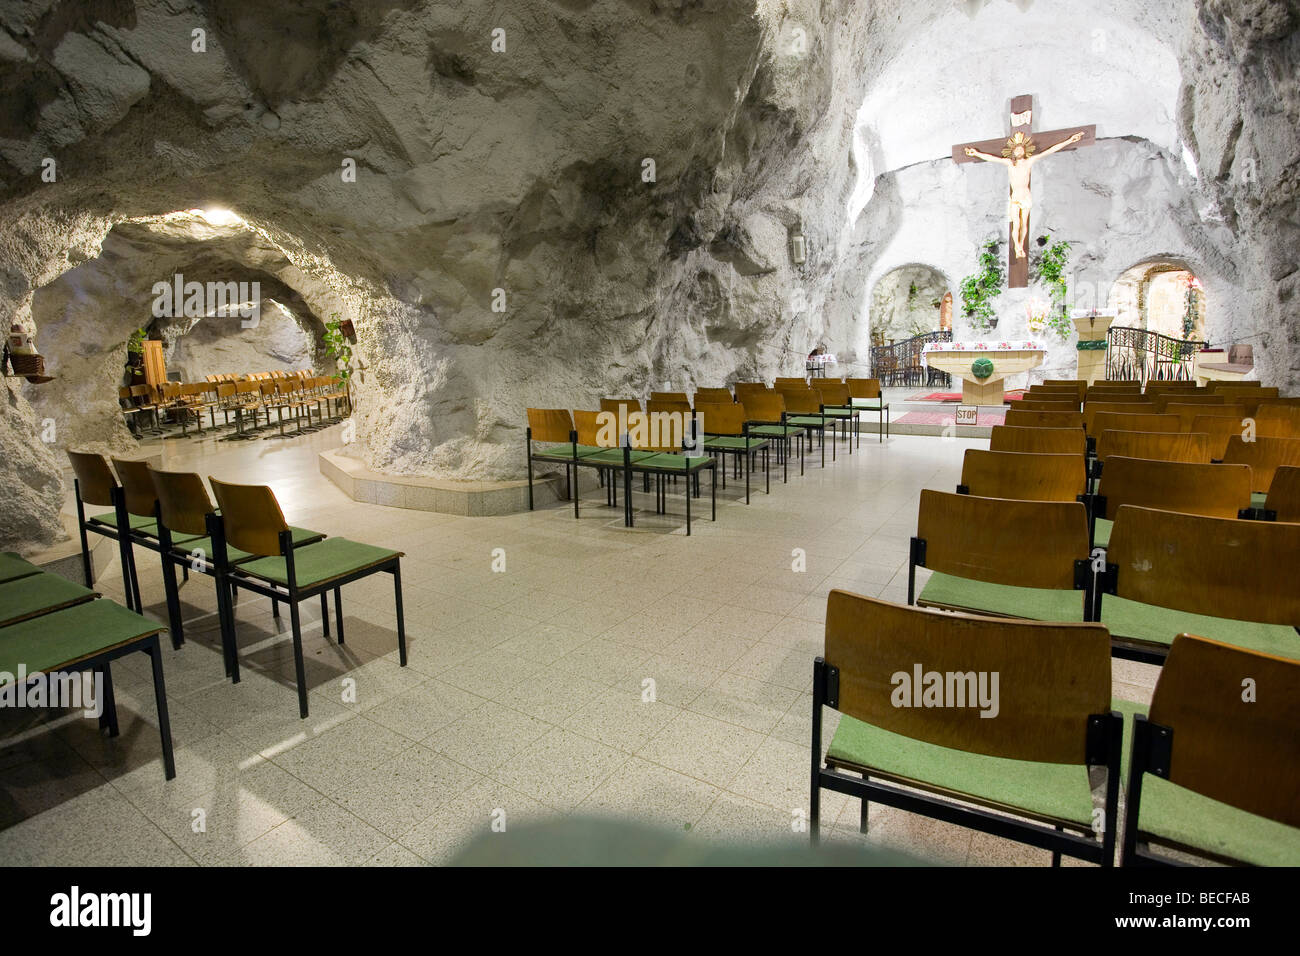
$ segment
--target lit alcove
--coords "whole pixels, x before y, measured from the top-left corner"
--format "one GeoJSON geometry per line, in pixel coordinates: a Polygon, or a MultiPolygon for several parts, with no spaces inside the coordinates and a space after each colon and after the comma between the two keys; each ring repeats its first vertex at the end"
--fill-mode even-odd
{"type": "Polygon", "coordinates": [[[872,291],[868,316],[871,343],[872,347],[888,345],[944,328],[951,328],[952,301],[947,277],[937,269],[923,264],[910,264],[895,268],[880,278],[872,291]]]}
{"type": "Polygon", "coordinates": [[[1115,326],[1143,329],[1176,339],[1204,340],[1207,301],[1204,288],[1192,267],[1183,260],[1161,258],[1143,261],[1124,271],[1116,281],[1111,296],[1117,313],[1115,326]]]}

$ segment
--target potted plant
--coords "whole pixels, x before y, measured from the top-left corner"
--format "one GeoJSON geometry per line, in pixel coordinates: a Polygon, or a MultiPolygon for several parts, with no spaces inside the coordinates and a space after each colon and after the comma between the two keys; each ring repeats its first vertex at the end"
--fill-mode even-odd
{"type": "Polygon", "coordinates": [[[128,340],[126,369],[133,379],[144,375],[144,342],[147,334],[145,328],[141,327],[135,330],[128,340]]]}

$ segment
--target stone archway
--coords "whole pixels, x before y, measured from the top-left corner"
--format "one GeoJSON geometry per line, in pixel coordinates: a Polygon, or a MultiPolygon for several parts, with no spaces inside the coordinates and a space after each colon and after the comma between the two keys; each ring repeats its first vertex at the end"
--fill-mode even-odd
{"type": "Polygon", "coordinates": [[[1183,258],[1161,256],[1144,260],[1123,271],[1112,286],[1110,301],[1117,314],[1113,325],[1145,329],[1175,338],[1205,339],[1208,298],[1203,280],[1195,266],[1183,258]],[[1186,320],[1190,311],[1191,321],[1186,320]]]}
{"type": "MultiPolygon", "coordinates": [[[[943,272],[927,264],[913,263],[895,267],[882,275],[874,284],[869,300],[867,320],[871,346],[885,345],[940,329],[943,319],[945,297],[952,295],[951,283],[943,272]]],[[[948,301],[948,321],[951,328],[951,297],[948,301]]]]}

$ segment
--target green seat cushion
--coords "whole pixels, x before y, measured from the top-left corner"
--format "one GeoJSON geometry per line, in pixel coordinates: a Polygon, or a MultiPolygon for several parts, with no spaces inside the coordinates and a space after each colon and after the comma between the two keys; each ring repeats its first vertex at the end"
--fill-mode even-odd
{"type": "Polygon", "coordinates": [[[96,592],[71,582],[56,574],[42,572],[31,576],[0,583],[0,627],[86,601],[92,600],[97,596],[96,592]]]}
{"type": "Polygon", "coordinates": [[[749,430],[750,435],[768,438],[778,438],[793,437],[804,433],[804,429],[800,427],[775,425],[751,425],[749,430]]]}
{"type": "Polygon", "coordinates": [[[824,427],[824,420],[819,416],[792,416],[787,418],[787,424],[820,429],[824,427]]]}
{"type": "MultiPolygon", "coordinates": [[[[598,448],[589,454],[581,455],[579,461],[586,465],[621,466],[624,462],[624,453],[622,448],[598,448]]],[[[646,451],[630,451],[629,456],[630,461],[636,462],[652,456],[657,453],[646,451]]]]}
{"type": "Polygon", "coordinates": [[[0,556],[0,582],[13,580],[39,573],[41,569],[18,556],[16,552],[2,552],[0,556]]]}
{"type": "Polygon", "coordinates": [[[857,414],[858,409],[849,407],[825,406],[823,409],[823,414],[829,417],[842,418],[851,418],[857,414]]]}
{"type": "MultiPolygon", "coordinates": [[[[555,444],[532,450],[531,454],[534,459],[550,461],[570,461],[575,457],[574,450],[576,446],[572,443],[555,444]]],[[[577,457],[581,458],[588,455],[608,450],[595,446],[591,446],[576,444],[577,457]]]]}
{"type": "Polygon", "coordinates": [[[851,401],[854,408],[860,410],[864,409],[871,410],[881,410],[889,407],[880,399],[865,399],[853,398],[851,401]]]}
{"type": "Polygon", "coordinates": [[[934,572],[919,594],[918,603],[1043,621],[1080,622],[1084,621],[1084,592],[1079,590],[1042,589],[990,583],[934,572]]]}
{"type": "Polygon", "coordinates": [[[1251,506],[1254,508],[1263,508],[1266,506],[1267,494],[1266,492],[1252,492],[1251,497],[1251,506]]]}
{"type": "MultiPolygon", "coordinates": [[[[156,535],[157,529],[155,520],[151,517],[128,514],[128,523],[131,530],[140,532],[149,535],[156,535]]],[[[116,527],[117,519],[115,513],[109,512],[93,516],[88,519],[91,523],[101,524],[116,527]]]]}
{"type": "Polygon", "coordinates": [[[1291,626],[1242,621],[1192,613],[1133,601],[1111,594],[1104,594],[1101,599],[1101,621],[1114,637],[1128,638],[1168,646],[1178,634],[1186,632],[1253,650],[1300,660],[1300,637],[1291,626]]]}
{"type": "MultiPolygon", "coordinates": [[[[1178,844],[1257,865],[1294,866],[1300,858],[1300,830],[1212,799],[1147,773],[1143,779],[1139,829],[1159,842],[1178,844]]],[[[1127,785],[1134,714],[1147,714],[1150,706],[1114,699],[1111,706],[1124,716],[1123,778],[1127,785]]]]}
{"type": "MultiPolygon", "coordinates": [[[[298,588],[307,588],[381,564],[395,557],[401,557],[401,552],[352,541],[346,538],[334,537],[294,550],[295,575],[298,588]]],[[[284,557],[268,556],[240,563],[237,571],[285,586],[288,582],[286,563],[284,557]]]]}
{"type": "MultiPolygon", "coordinates": [[[[196,550],[200,551],[205,558],[211,559],[214,551],[210,537],[188,537],[183,540],[174,538],[175,550],[192,554],[196,550]]],[[[303,545],[324,539],[326,535],[317,531],[290,526],[293,536],[294,545],[303,545]]],[[[233,547],[228,544],[227,550],[228,561],[235,563],[255,556],[252,554],[233,547]]]]}
{"type": "Polygon", "coordinates": [[[706,448],[742,451],[748,449],[760,448],[768,444],[768,440],[764,438],[751,438],[747,439],[742,436],[710,436],[705,438],[703,443],[706,448]]]}
{"type": "Polygon", "coordinates": [[[9,674],[12,680],[21,662],[29,675],[57,669],[115,647],[145,638],[165,630],[162,626],[110,601],[93,600],[0,629],[0,671],[9,674]]]}
{"type": "Polygon", "coordinates": [[[684,472],[690,470],[695,470],[712,465],[713,459],[708,456],[687,456],[679,454],[661,453],[636,461],[636,467],[640,469],[684,472]]]}
{"type": "Polygon", "coordinates": [[[1108,547],[1109,538],[1113,527],[1113,521],[1101,518],[1097,518],[1095,522],[1094,541],[1094,546],[1102,548],[1108,547]]]}
{"type": "MultiPolygon", "coordinates": [[[[1054,764],[995,757],[947,748],[890,732],[845,715],[839,723],[827,753],[828,759],[846,761],[941,789],[1035,814],[1089,826],[1092,820],[1093,803],[1086,766],[1054,764]]],[[[1079,734],[1085,733],[1081,717],[1079,734]]]]}

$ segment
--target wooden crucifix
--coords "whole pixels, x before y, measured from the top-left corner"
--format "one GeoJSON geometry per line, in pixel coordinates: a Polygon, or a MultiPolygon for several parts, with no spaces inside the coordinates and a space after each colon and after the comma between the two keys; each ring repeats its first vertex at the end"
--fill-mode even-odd
{"type": "Polygon", "coordinates": [[[1010,135],[1006,138],[959,144],[952,147],[952,158],[955,163],[992,162],[1008,167],[1009,183],[1008,216],[1010,227],[1010,246],[1008,254],[1008,285],[1012,288],[1028,287],[1028,262],[1027,247],[1031,206],[1030,169],[1036,161],[1060,151],[1093,145],[1095,141],[1095,125],[1043,132],[1032,132],[1032,94],[1013,97],[1010,107],[1010,135]]]}

